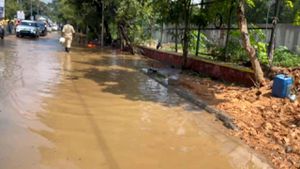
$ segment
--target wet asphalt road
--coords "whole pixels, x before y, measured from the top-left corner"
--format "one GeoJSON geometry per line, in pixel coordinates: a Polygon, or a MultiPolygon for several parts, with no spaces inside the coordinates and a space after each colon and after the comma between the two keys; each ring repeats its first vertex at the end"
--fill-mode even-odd
{"type": "Polygon", "coordinates": [[[18,39],[13,36],[8,37],[0,43],[0,169],[162,169],[198,169],[263,168],[267,166],[237,140],[223,134],[224,128],[212,118],[213,117],[187,102],[140,72],[140,68],[145,67],[149,61],[141,57],[122,54],[112,49],[98,50],[75,47],[70,54],[63,53],[63,48],[58,42],[58,33],[53,33],[38,40],[28,39],[18,39]]]}

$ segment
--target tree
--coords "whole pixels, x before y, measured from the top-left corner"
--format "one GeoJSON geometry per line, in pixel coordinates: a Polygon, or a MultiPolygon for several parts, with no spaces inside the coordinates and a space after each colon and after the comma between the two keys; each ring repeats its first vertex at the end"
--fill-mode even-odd
{"type": "MultiPolygon", "coordinates": [[[[263,84],[264,80],[263,72],[259,63],[256,52],[250,41],[247,18],[249,18],[251,23],[256,21],[260,23],[265,22],[268,18],[257,15],[247,15],[246,10],[251,11],[251,13],[264,13],[268,7],[268,1],[262,0],[233,0],[213,1],[216,3],[210,3],[203,9],[192,4],[192,0],[110,0],[109,2],[104,0],[56,0],[61,12],[56,12],[64,18],[72,20],[75,24],[83,30],[85,26],[100,38],[102,37],[99,30],[105,27],[105,38],[111,39],[111,32],[118,35],[122,40],[130,49],[134,54],[133,46],[150,37],[153,25],[167,23],[175,25],[175,40],[177,44],[179,25],[183,26],[183,37],[182,41],[183,51],[183,57],[182,68],[186,66],[189,52],[190,36],[190,29],[191,23],[197,25],[215,24],[215,19],[217,15],[222,17],[223,21],[229,21],[231,14],[227,11],[236,7],[237,11],[233,17],[237,18],[238,23],[242,38],[243,46],[252,64],[252,67],[255,73],[255,77],[258,83],[263,84]],[[104,24],[100,24],[102,15],[106,17],[104,24]],[[104,4],[105,6],[104,11],[101,10],[104,4]]],[[[291,18],[292,15],[295,23],[300,23],[300,2],[295,0],[280,0],[289,6],[294,6],[291,14],[284,10],[284,15],[279,17],[291,18]]]]}
{"type": "Polygon", "coordinates": [[[17,3],[17,1],[6,0],[5,3],[5,8],[6,6],[5,10],[6,16],[8,19],[13,19],[14,17],[15,15],[16,17],[17,11],[21,8],[20,4],[17,3]]]}
{"type": "Polygon", "coordinates": [[[296,25],[300,25],[300,1],[296,1],[298,2],[295,2],[294,7],[294,12],[293,10],[294,18],[294,24],[296,25]]]}
{"type": "Polygon", "coordinates": [[[145,39],[150,37],[151,33],[148,28],[151,27],[154,16],[153,9],[152,1],[150,0],[145,0],[141,1],[137,0],[121,0],[117,7],[117,13],[116,20],[119,30],[121,36],[124,40],[126,44],[130,49],[131,53],[134,53],[133,46],[133,44],[138,43],[142,40],[146,40],[145,39]]]}
{"type": "Polygon", "coordinates": [[[191,0],[181,0],[180,2],[182,6],[184,24],[183,41],[183,59],[182,68],[185,68],[187,65],[188,54],[189,44],[190,38],[189,40],[190,26],[190,22],[191,8],[191,0]]]}
{"type": "Polygon", "coordinates": [[[259,84],[264,85],[265,83],[264,74],[261,67],[260,63],[256,55],[256,52],[253,46],[251,45],[250,40],[247,23],[247,20],[245,16],[245,9],[244,4],[245,6],[245,0],[239,0],[238,3],[238,7],[237,12],[239,28],[242,36],[243,45],[247,53],[252,65],[252,67],[254,71],[256,80],[259,84]]]}
{"type": "Polygon", "coordinates": [[[171,1],[170,4],[168,15],[168,22],[175,25],[175,51],[178,52],[178,40],[179,36],[178,29],[179,26],[181,21],[182,21],[182,17],[183,17],[180,11],[181,11],[180,6],[180,4],[179,3],[175,1],[171,1]]]}
{"type": "Polygon", "coordinates": [[[208,25],[208,21],[207,10],[205,10],[203,5],[201,2],[202,6],[201,4],[200,8],[197,6],[193,8],[193,10],[191,18],[191,22],[192,24],[197,26],[198,27],[197,38],[196,51],[195,55],[198,56],[200,41],[200,33],[201,35],[200,29],[206,27],[208,25]]]}

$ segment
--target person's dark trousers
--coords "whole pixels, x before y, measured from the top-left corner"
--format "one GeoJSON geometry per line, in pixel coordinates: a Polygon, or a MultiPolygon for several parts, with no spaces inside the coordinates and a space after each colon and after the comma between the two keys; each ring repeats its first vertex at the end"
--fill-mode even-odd
{"type": "Polygon", "coordinates": [[[70,48],[67,48],[66,46],[65,51],[69,53],[70,52],[70,48]]]}

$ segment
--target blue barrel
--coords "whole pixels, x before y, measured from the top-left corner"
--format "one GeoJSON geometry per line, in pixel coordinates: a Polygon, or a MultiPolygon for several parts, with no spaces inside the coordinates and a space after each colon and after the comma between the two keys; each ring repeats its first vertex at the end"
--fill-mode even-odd
{"type": "Polygon", "coordinates": [[[290,93],[291,88],[293,83],[293,81],[292,77],[286,76],[288,75],[280,74],[275,76],[272,89],[272,95],[278,97],[283,98],[287,97],[290,93]]]}

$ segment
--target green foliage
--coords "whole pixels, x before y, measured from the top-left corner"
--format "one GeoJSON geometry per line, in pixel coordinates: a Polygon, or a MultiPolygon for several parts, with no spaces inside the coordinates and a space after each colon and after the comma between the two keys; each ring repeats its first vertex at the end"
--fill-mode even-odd
{"type": "Polygon", "coordinates": [[[267,65],[269,62],[267,51],[267,45],[269,44],[262,42],[257,42],[255,45],[255,46],[257,50],[257,54],[258,58],[262,64],[267,65]]]}
{"type": "MultiPolygon", "coordinates": [[[[189,6],[191,0],[54,0],[54,10],[56,8],[57,18],[61,20],[67,19],[71,20],[82,29],[88,27],[92,35],[100,37],[101,23],[101,16],[103,15],[101,11],[102,3],[105,3],[105,12],[104,10],[106,32],[110,33],[115,40],[120,35],[118,27],[119,23],[125,23],[126,33],[130,41],[136,44],[142,43],[144,41],[151,38],[151,33],[156,27],[160,27],[161,23],[179,26],[181,29],[178,41],[179,44],[188,39],[190,52],[194,53],[196,49],[197,39],[197,31],[188,32],[188,38],[182,38],[187,29],[182,29],[183,27],[192,26],[201,26],[214,25],[222,19],[222,27],[227,27],[226,24],[229,17],[229,9],[233,6],[235,10],[238,1],[232,0],[213,1],[217,3],[206,5],[204,9],[199,6],[189,6]]],[[[265,23],[266,19],[266,13],[269,7],[268,4],[269,0],[243,0],[247,7],[247,18],[253,22],[265,23]]],[[[231,31],[231,36],[228,48],[229,61],[238,62],[248,60],[246,53],[241,44],[241,37],[238,29],[237,31],[231,31]]],[[[264,64],[268,63],[266,46],[264,32],[257,30],[250,30],[251,43],[257,51],[257,55],[260,61],[264,64]]],[[[288,18],[287,20],[294,20],[296,24],[300,24],[300,1],[290,0],[283,0],[285,5],[282,7],[283,11],[281,17],[288,18]]],[[[218,56],[214,59],[221,59],[224,55],[224,47],[212,44],[201,32],[200,39],[200,52],[210,52],[218,56]]],[[[270,9],[270,16],[274,16],[274,3],[270,9]]],[[[236,11],[233,9],[232,19],[232,23],[236,18],[236,11]]],[[[187,45],[184,45],[186,50],[187,45]]]]}
{"type": "Polygon", "coordinates": [[[230,39],[227,48],[228,48],[227,51],[228,57],[229,57],[231,62],[237,62],[249,60],[248,59],[247,55],[241,44],[241,36],[240,31],[236,30],[230,32],[230,39]]]}
{"type": "Polygon", "coordinates": [[[300,11],[298,13],[297,11],[294,21],[295,26],[296,25],[300,25],[300,11]]]}
{"type": "MultiPolygon", "coordinates": [[[[241,35],[239,30],[235,30],[230,32],[230,39],[227,48],[227,54],[230,62],[238,63],[241,62],[248,61],[249,59],[242,45],[241,39],[241,35]]],[[[262,64],[268,64],[267,49],[267,44],[264,42],[266,37],[263,31],[258,29],[254,29],[249,31],[250,35],[250,41],[254,48],[256,49],[258,58],[262,64]]],[[[221,59],[223,54],[224,56],[224,52],[223,48],[218,47],[220,48],[215,47],[215,52],[213,53],[219,53],[221,59]]],[[[255,27],[253,24],[251,27],[255,27]]]]}
{"type": "MultiPolygon", "coordinates": [[[[247,0],[246,14],[248,22],[249,23],[255,23],[255,24],[259,23],[263,24],[267,21],[269,22],[267,23],[272,23],[272,19],[275,14],[275,1],[267,0],[251,0],[249,3],[247,0]],[[266,18],[268,14],[269,18],[266,18]]],[[[295,20],[297,16],[296,15],[300,10],[300,1],[296,0],[280,0],[281,4],[280,4],[279,23],[293,23],[295,20]]]]}
{"type": "Polygon", "coordinates": [[[59,5],[59,11],[63,16],[62,21],[65,20],[75,21],[76,19],[76,6],[68,1],[66,0],[61,0],[58,5],[59,5]]]}
{"type": "Polygon", "coordinates": [[[225,23],[228,19],[229,17],[229,12],[231,5],[232,0],[223,0],[221,1],[214,1],[217,2],[213,5],[210,5],[206,7],[203,11],[205,14],[205,20],[209,23],[215,25],[219,20],[219,22],[222,20],[223,27],[225,23]]]}
{"type": "Polygon", "coordinates": [[[285,0],[285,5],[290,8],[292,8],[290,9],[294,8],[294,3],[290,0],[285,0]]]}
{"type": "MultiPolygon", "coordinates": [[[[267,65],[268,63],[267,47],[267,43],[265,43],[266,37],[263,31],[264,30],[257,29],[256,29],[248,31],[250,32],[250,41],[253,46],[256,50],[257,54],[257,56],[259,60],[262,64],[267,65]]],[[[255,27],[255,25],[250,26],[253,27],[255,27]]]]}
{"type": "Polygon", "coordinates": [[[253,8],[254,6],[255,8],[255,4],[254,0],[246,0],[246,4],[253,8]]]}
{"type": "Polygon", "coordinates": [[[299,67],[300,65],[300,56],[288,50],[288,48],[283,46],[279,46],[275,51],[273,63],[274,65],[284,67],[299,67]]]}
{"type": "Polygon", "coordinates": [[[118,7],[116,21],[125,23],[127,27],[127,34],[131,41],[134,43],[138,44],[145,40],[150,38],[151,36],[151,28],[154,24],[152,22],[154,18],[153,13],[153,9],[151,5],[151,1],[149,0],[142,1],[134,0],[122,0],[119,5],[118,7]]]}
{"type": "MultiPolygon", "coordinates": [[[[37,15],[44,15],[49,17],[52,19],[57,19],[60,12],[59,11],[56,5],[57,1],[58,0],[53,0],[53,2],[48,4],[40,0],[21,0],[19,4],[17,0],[6,0],[5,3],[5,8],[6,18],[10,19],[14,19],[16,16],[18,10],[23,10],[25,14],[26,19],[28,19],[30,18],[31,10],[31,1],[32,3],[32,13],[34,16],[37,15]]],[[[69,9],[65,8],[63,9],[67,9],[67,10],[69,9]]],[[[60,6],[63,7],[63,6],[64,5],[60,6]]]]}
{"type": "MultiPolygon", "coordinates": [[[[6,10],[6,18],[11,19],[15,18],[18,10],[23,10],[26,16],[26,18],[29,18],[31,13],[31,0],[23,0],[22,3],[19,3],[15,0],[6,0],[5,3],[6,7],[5,12],[6,10]]],[[[33,9],[32,11],[33,15],[45,15],[50,16],[52,15],[51,6],[50,6],[43,2],[39,0],[32,0],[33,9]]]]}
{"type": "MultiPolygon", "coordinates": [[[[211,43],[208,39],[205,34],[201,32],[200,34],[199,43],[199,52],[202,53],[207,53],[208,49],[208,48],[211,44],[211,43]]],[[[189,50],[193,53],[195,53],[197,48],[197,43],[198,31],[191,31],[190,36],[190,41],[189,50]]]]}
{"type": "Polygon", "coordinates": [[[5,3],[6,8],[5,10],[6,14],[6,18],[11,19],[13,19],[16,14],[17,10],[19,10],[21,8],[20,4],[19,4],[15,1],[6,0],[5,3]]]}

